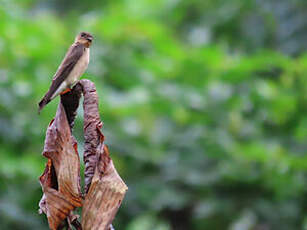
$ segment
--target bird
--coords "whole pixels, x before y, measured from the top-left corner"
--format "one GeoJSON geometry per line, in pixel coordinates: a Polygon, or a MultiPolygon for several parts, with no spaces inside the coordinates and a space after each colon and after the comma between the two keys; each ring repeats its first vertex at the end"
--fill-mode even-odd
{"type": "Polygon", "coordinates": [[[43,108],[52,100],[57,96],[61,94],[62,95],[70,91],[75,84],[76,84],[83,73],[84,73],[88,66],[90,57],[90,47],[93,41],[93,37],[90,33],[86,32],[80,32],[75,38],[74,43],[70,47],[67,52],[64,58],[53,77],[53,79],[49,89],[42,99],[38,104],[38,113],[40,113],[43,108]]]}

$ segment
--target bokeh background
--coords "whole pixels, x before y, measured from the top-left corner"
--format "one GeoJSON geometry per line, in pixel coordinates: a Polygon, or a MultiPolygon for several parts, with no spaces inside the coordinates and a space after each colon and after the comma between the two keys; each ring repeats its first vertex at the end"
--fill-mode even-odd
{"type": "MultiPolygon", "coordinates": [[[[100,98],[100,112],[104,125],[103,129],[115,165],[128,186],[129,190],[114,222],[115,228],[125,230],[181,230],[186,229],[205,230],[290,230],[307,229],[307,54],[307,2],[303,0],[97,0],[90,1],[75,0],[0,0],[0,229],[47,229],[46,217],[37,214],[39,200],[42,194],[38,179],[47,160],[41,156],[46,128],[54,115],[59,99],[52,102],[37,116],[37,103],[48,88],[52,77],[77,32],[84,30],[91,32],[95,38],[91,51],[91,60],[88,70],[83,77],[95,81],[100,98]]],[[[83,151],[82,109],[80,107],[74,133],[79,142],[79,153],[83,151]]]]}

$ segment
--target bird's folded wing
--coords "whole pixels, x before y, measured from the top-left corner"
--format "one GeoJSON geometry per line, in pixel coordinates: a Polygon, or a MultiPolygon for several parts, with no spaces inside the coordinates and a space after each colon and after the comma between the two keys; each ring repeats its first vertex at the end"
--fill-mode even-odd
{"type": "Polygon", "coordinates": [[[60,66],[54,76],[53,79],[52,83],[45,97],[49,99],[51,98],[61,84],[68,76],[82,55],[83,55],[85,48],[83,44],[73,44],[69,49],[60,66]]]}

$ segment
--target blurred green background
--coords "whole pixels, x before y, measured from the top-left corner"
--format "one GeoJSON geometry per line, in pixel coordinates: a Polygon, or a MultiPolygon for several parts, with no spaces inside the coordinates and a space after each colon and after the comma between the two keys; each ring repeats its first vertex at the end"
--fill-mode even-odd
{"type": "MultiPolygon", "coordinates": [[[[41,156],[46,128],[56,112],[58,97],[37,116],[37,104],[48,88],[52,77],[77,32],[84,30],[91,32],[95,38],[91,51],[91,60],[88,70],[83,77],[95,81],[100,98],[100,113],[105,124],[103,128],[115,165],[128,186],[129,190],[114,222],[115,228],[119,230],[181,230],[186,229],[205,230],[290,230],[307,229],[307,54],[307,2],[303,0],[109,0],[102,1],[62,0],[44,1],[32,0],[0,0],[0,229],[47,229],[46,217],[37,214],[38,203],[42,193],[38,180],[47,159],[41,156]]],[[[79,142],[79,153],[83,152],[82,107],[73,132],[79,142]]]]}

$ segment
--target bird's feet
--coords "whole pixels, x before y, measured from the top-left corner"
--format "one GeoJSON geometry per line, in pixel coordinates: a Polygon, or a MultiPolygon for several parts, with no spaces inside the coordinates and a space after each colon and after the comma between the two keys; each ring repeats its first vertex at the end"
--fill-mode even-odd
{"type": "Polygon", "coordinates": [[[60,95],[63,95],[71,91],[71,90],[72,89],[69,88],[65,89],[62,93],[61,91],[60,95]]]}

